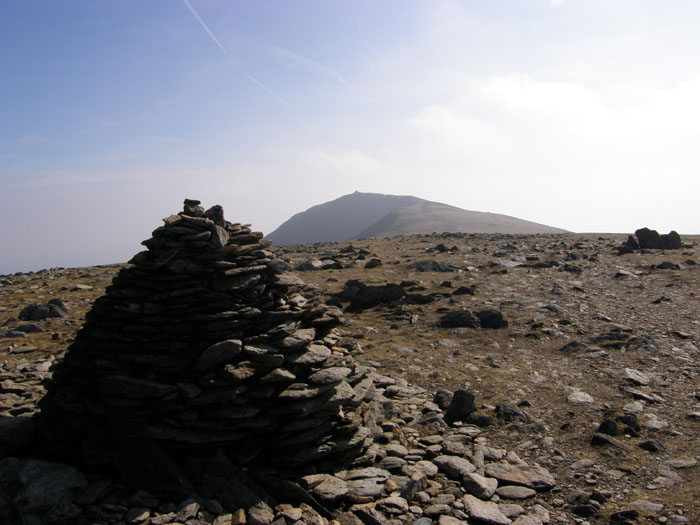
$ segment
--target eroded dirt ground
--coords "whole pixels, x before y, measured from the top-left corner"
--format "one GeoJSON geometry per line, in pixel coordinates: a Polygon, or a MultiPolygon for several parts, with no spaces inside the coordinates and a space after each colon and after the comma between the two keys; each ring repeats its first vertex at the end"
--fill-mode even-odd
{"type": "MultiPolygon", "coordinates": [[[[480,415],[490,416],[492,423],[484,430],[491,445],[516,451],[526,462],[544,465],[557,478],[557,489],[537,497],[552,509],[574,509],[595,489],[608,497],[598,516],[579,518],[590,523],[607,523],[609,515],[639,500],[664,506],[641,511],[639,522],[700,523],[700,289],[700,237],[684,236],[681,250],[636,252],[619,256],[615,250],[627,237],[622,235],[571,234],[534,236],[474,235],[430,235],[279,248],[275,251],[294,268],[310,259],[335,260],[337,268],[298,272],[305,281],[319,285],[327,300],[347,307],[349,301],[335,297],[352,278],[368,285],[400,284],[406,293],[424,296],[398,300],[346,314],[348,332],[359,339],[365,358],[379,363],[382,374],[394,374],[431,391],[465,388],[475,394],[480,415]],[[462,309],[471,311],[498,310],[508,322],[507,328],[440,328],[441,316],[462,309]],[[494,406],[505,402],[518,403],[534,422],[504,421],[494,415],[494,406]],[[621,431],[599,446],[591,444],[599,426],[606,418],[618,422],[621,431]],[[459,269],[443,272],[420,272],[412,264],[428,260],[450,263],[459,269]],[[635,432],[620,422],[627,415],[635,415],[641,429],[635,432]],[[637,445],[651,441],[658,451],[648,451],[637,445]],[[382,262],[369,270],[363,266],[374,257],[382,262]],[[453,293],[461,287],[471,288],[472,293],[453,293]],[[432,250],[442,243],[447,251],[432,250]]],[[[0,350],[0,414],[31,414],[39,394],[30,384],[17,383],[17,365],[28,367],[50,354],[58,360],[73,338],[92,302],[100,296],[121,265],[48,271],[0,277],[0,350]],[[60,298],[68,312],[67,317],[33,321],[18,321],[21,310],[32,303],[42,303],[60,298]],[[31,324],[43,331],[17,334],[17,328],[31,324]]],[[[37,382],[47,374],[40,368],[34,374],[37,382]]]]}

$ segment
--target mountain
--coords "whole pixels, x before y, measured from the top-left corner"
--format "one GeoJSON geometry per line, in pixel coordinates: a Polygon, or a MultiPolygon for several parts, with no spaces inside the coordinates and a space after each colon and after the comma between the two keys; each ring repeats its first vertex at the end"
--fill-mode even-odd
{"type": "Polygon", "coordinates": [[[549,233],[565,233],[565,230],[544,225],[506,215],[467,210],[436,202],[424,201],[413,205],[399,208],[391,212],[359,234],[357,238],[382,237],[389,237],[408,233],[425,234],[436,232],[492,233],[509,233],[526,234],[549,233]]]}
{"type": "Polygon", "coordinates": [[[537,233],[566,233],[564,230],[500,214],[472,211],[411,196],[402,196],[356,192],[328,202],[314,206],[291,217],[266,237],[276,245],[308,244],[318,242],[328,242],[373,237],[388,237],[398,235],[443,232],[532,234],[537,233]]]}

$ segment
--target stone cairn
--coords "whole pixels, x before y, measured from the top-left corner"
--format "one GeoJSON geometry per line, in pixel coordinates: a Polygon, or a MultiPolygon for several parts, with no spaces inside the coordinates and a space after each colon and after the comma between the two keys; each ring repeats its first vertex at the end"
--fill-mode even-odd
{"type": "Polygon", "coordinates": [[[286,264],[274,258],[262,234],[225,220],[220,205],[205,211],[197,200],[186,200],[183,212],[168,217],[144,244],[148,249],[134,256],[131,266],[120,271],[104,296],[97,300],[63,361],[58,365],[40,406],[41,446],[48,448],[53,456],[92,466],[106,465],[146,489],[187,488],[189,481],[178,466],[197,454],[224,456],[229,465],[247,472],[259,469],[272,469],[282,480],[337,467],[361,458],[373,441],[363,416],[377,411],[370,369],[355,363],[349,350],[358,346],[337,328],[342,320],[340,309],[322,303],[317,289],[284,272],[286,264]]]}

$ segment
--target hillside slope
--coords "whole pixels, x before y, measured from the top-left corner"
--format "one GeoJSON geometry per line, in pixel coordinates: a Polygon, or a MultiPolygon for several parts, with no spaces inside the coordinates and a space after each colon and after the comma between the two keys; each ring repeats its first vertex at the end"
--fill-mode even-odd
{"type": "Polygon", "coordinates": [[[427,234],[435,232],[493,233],[533,234],[544,233],[565,233],[565,230],[536,223],[501,214],[465,210],[452,206],[435,202],[425,201],[413,205],[400,208],[391,212],[359,234],[356,238],[385,237],[408,234],[427,234]]]}

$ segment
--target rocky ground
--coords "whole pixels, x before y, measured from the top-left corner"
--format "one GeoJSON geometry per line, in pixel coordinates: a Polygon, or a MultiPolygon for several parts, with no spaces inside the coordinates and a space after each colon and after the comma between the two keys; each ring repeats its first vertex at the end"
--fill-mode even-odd
{"type": "MultiPolygon", "coordinates": [[[[555,235],[521,236],[445,234],[279,248],[275,251],[307,282],[317,284],[327,301],[346,310],[345,332],[360,341],[354,358],[375,368],[378,390],[395,403],[395,418],[384,423],[370,470],[337,472],[330,478],[307,478],[308,490],[324,503],[351,499],[336,517],[342,523],[360,519],[364,523],[429,521],[483,523],[700,523],[700,438],[699,360],[700,356],[699,237],[684,237],[681,250],[646,250],[617,255],[626,235],[555,235]],[[443,425],[452,392],[462,389],[474,395],[477,409],[461,425],[443,425]],[[518,481],[500,470],[517,470],[518,481]]],[[[0,277],[0,416],[31,416],[53,364],[70,344],[86,313],[121,265],[76,269],[59,269],[0,277]]],[[[212,501],[163,502],[127,493],[103,480],[86,480],[90,491],[102,482],[102,497],[83,497],[80,516],[94,515],[93,523],[241,523],[245,517],[212,501]]],[[[284,522],[323,520],[311,508],[273,508],[270,517],[284,522]]],[[[265,522],[263,518],[247,515],[248,523],[265,522]]]]}

